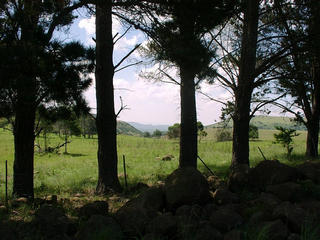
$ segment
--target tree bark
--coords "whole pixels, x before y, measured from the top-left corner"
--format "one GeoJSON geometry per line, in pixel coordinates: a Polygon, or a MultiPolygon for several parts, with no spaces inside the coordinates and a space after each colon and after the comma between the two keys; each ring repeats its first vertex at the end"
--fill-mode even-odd
{"type": "Polygon", "coordinates": [[[249,133],[250,111],[250,106],[254,80],[254,74],[256,62],[256,57],[257,39],[259,0],[245,0],[244,24],[242,36],[241,49],[241,53],[239,71],[238,85],[235,91],[235,104],[233,118],[234,125],[233,130],[233,137],[232,160],[231,167],[240,164],[245,164],[249,165],[249,133]]]}
{"type": "Polygon", "coordinates": [[[24,21],[21,28],[21,51],[20,56],[21,64],[24,68],[20,78],[17,81],[17,100],[15,108],[14,137],[14,149],[13,184],[13,196],[20,197],[34,197],[33,181],[34,161],[34,150],[35,130],[36,100],[36,73],[37,55],[36,50],[37,46],[34,46],[34,41],[38,18],[38,11],[35,9],[36,5],[31,1],[26,1],[24,5],[24,21]]]}
{"type": "MultiPolygon", "coordinates": [[[[34,197],[33,181],[34,163],[34,126],[36,109],[32,100],[35,97],[29,94],[35,91],[30,92],[26,92],[25,89],[21,89],[21,91],[18,91],[18,101],[16,109],[15,121],[14,126],[14,151],[15,149],[14,157],[13,180],[13,196],[20,197],[34,197]]],[[[27,88],[32,88],[31,83],[27,88]]]]}
{"type": "Polygon", "coordinates": [[[312,122],[308,121],[308,125],[307,130],[308,130],[307,134],[306,151],[306,156],[309,157],[314,158],[318,157],[318,146],[319,140],[318,142],[319,136],[319,119],[318,117],[318,121],[312,122]]]}
{"type": "Polygon", "coordinates": [[[311,52],[312,60],[311,66],[312,74],[313,92],[311,102],[311,117],[306,116],[307,118],[307,126],[308,134],[307,132],[306,155],[308,157],[314,158],[318,157],[319,128],[320,110],[320,48],[319,44],[320,38],[320,31],[319,27],[320,21],[320,4],[318,0],[311,0],[311,10],[310,33],[311,52]]]}
{"type": "Polygon", "coordinates": [[[198,149],[197,144],[197,123],[196,108],[195,89],[195,85],[194,81],[195,75],[191,70],[185,67],[180,67],[180,72],[181,84],[180,88],[181,106],[181,122],[180,145],[180,150],[179,167],[192,167],[197,168],[197,153],[198,149]]]}
{"type": "Polygon", "coordinates": [[[96,121],[98,136],[98,182],[96,190],[97,194],[105,194],[111,191],[121,191],[121,188],[117,174],[118,170],[117,166],[118,162],[116,136],[116,117],[114,107],[114,95],[113,78],[114,74],[113,55],[112,19],[111,11],[112,9],[112,0],[107,0],[105,1],[99,1],[96,6],[96,71],[95,75],[96,79],[96,90],[97,112],[96,121]]]}

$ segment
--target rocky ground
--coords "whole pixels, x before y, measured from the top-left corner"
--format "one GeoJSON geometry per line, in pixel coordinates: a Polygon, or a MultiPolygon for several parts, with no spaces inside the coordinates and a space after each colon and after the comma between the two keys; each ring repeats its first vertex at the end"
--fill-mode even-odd
{"type": "MultiPolygon", "coordinates": [[[[110,212],[110,201],[95,201],[81,206],[75,210],[77,216],[71,217],[66,214],[58,199],[42,200],[33,203],[33,215],[30,221],[15,221],[3,218],[0,227],[0,239],[75,239],[79,240],[110,239],[133,239],[156,240],[160,239],[237,240],[261,239],[276,240],[313,240],[320,239],[320,163],[307,162],[296,167],[287,166],[275,160],[271,161],[267,160],[260,163],[254,168],[250,169],[245,166],[240,166],[231,173],[227,183],[215,176],[211,176],[206,179],[200,172],[191,168],[178,169],[168,176],[164,184],[157,186],[149,187],[138,196],[127,202],[115,212],[110,212]]],[[[23,204],[30,204],[25,200],[21,200],[13,204],[11,211],[15,212],[13,207],[23,204]]],[[[5,215],[6,207],[0,206],[0,214],[5,215]]]]}

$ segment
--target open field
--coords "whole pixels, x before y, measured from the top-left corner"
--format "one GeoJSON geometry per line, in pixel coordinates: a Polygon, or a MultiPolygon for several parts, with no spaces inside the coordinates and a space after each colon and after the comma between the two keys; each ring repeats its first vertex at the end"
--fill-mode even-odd
{"type": "MultiPolygon", "coordinates": [[[[63,148],[60,154],[48,153],[47,154],[39,153],[35,153],[35,184],[35,196],[42,197],[51,194],[55,194],[68,197],[77,193],[81,193],[90,194],[94,192],[97,179],[97,162],[96,158],[97,146],[97,138],[87,139],[79,137],[73,137],[68,147],[68,154],[63,154],[63,148]]],[[[147,138],[119,135],[118,137],[119,171],[120,180],[123,185],[124,180],[122,162],[122,157],[124,154],[126,158],[129,187],[140,182],[152,184],[162,180],[172,171],[178,166],[179,145],[178,140],[174,140],[147,138]],[[176,157],[171,161],[161,161],[156,158],[170,154],[176,157]]],[[[200,141],[199,148],[199,155],[213,171],[221,177],[225,177],[227,173],[231,158],[231,142],[214,142],[214,133],[209,132],[208,137],[200,141]]],[[[284,162],[289,162],[286,158],[285,150],[281,145],[272,143],[274,130],[259,130],[260,139],[255,141],[250,141],[250,156],[251,166],[255,165],[263,159],[258,149],[260,147],[268,159],[278,159],[284,162]]],[[[11,133],[0,129],[0,198],[3,199],[4,193],[4,174],[5,160],[8,160],[9,178],[9,189],[11,192],[12,186],[13,144],[13,137],[11,133]]],[[[290,164],[296,164],[304,160],[305,142],[306,132],[301,132],[300,136],[295,138],[293,154],[290,164]]],[[[64,141],[55,135],[50,135],[49,140],[49,144],[53,146],[64,141]]],[[[197,165],[202,172],[207,172],[200,160],[197,165]]]]}

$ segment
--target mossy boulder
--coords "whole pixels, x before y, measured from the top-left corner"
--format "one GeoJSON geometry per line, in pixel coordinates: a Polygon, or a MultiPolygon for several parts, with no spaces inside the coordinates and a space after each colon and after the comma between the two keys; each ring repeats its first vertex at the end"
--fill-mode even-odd
{"type": "Polygon", "coordinates": [[[205,177],[196,169],[192,167],[184,167],[176,170],[167,177],[164,188],[166,200],[166,204],[168,209],[176,209],[183,205],[204,204],[208,202],[209,198],[209,188],[208,183],[205,177]]]}

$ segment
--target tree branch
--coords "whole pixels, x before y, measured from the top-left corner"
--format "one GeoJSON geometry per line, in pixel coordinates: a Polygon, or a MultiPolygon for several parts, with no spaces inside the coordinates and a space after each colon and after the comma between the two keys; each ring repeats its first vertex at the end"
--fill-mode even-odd
{"type": "Polygon", "coordinates": [[[126,110],[130,108],[127,108],[127,105],[124,105],[123,102],[121,95],[120,97],[120,101],[121,105],[119,110],[118,111],[116,115],[116,118],[118,118],[120,114],[123,110],[126,110]]]}
{"type": "Polygon", "coordinates": [[[135,50],[141,46],[141,44],[136,45],[126,56],[125,56],[114,66],[114,70],[115,70],[129,57],[135,50]]]}
{"type": "MultiPolygon", "coordinates": [[[[167,77],[174,83],[178,85],[181,85],[181,83],[180,83],[167,73],[166,72],[159,68],[158,70],[167,77]]],[[[166,82],[164,81],[160,80],[163,82],[166,82]]]]}
{"type": "MultiPolygon", "coordinates": [[[[122,38],[126,35],[131,28],[131,27],[132,26],[128,27],[124,33],[115,40],[114,41],[113,45],[114,43],[114,45],[122,38]]],[[[112,38],[115,39],[116,38],[119,33],[118,33],[112,38]]]]}
{"type": "Polygon", "coordinates": [[[142,63],[144,61],[138,61],[140,62],[133,63],[120,68],[116,70],[115,69],[115,73],[125,69],[129,67],[137,65],[142,63]]]}

